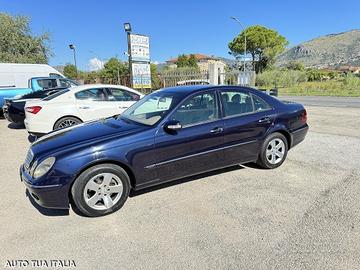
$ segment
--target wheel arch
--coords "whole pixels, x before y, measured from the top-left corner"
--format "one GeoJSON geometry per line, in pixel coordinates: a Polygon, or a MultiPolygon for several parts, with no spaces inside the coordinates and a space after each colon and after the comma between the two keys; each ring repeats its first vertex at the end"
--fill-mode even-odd
{"type": "Polygon", "coordinates": [[[128,175],[130,179],[130,188],[134,189],[136,184],[136,179],[134,174],[130,167],[125,164],[122,162],[117,161],[117,160],[106,159],[104,160],[99,160],[88,164],[79,170],[74,177],[74,179],[71,184],[69,188],[69,192],[68,195],[70,200],[72,200],[71,190],[73,185],[78,177],[85,171],[90,168],[97,165],[106,164],[111,164],[116,165],[120,167],[125,170],[125,171],[128,175]]]}
{"type": "Polygon", "coordinates": [[[269,134],[276,133],[276,132],[281,134],[286,138],[288,146],[288,150],[289,149],[291,148],[292,140],[290,133],[286,130],[284,129],[277,129],[279,130],[274,130],[269,133],[269,134]]]}
{"type": "Polygon", "coordinates": [[[276,124],[269,129],[267,133],[265,138],[264,139],[269,135],[276,132],[282,134],[286,138],[288,146],[288,149],[290,149],[292,144],[292,138],[291,134],[285,126],[281,124],[276,124]]]}
{"type": "Polygon", "coordinates": [[[55,126],[57,122],[64,118],[69,117],[75,118],[82,122],[83,123],[84,121],[80,118],[78,116],[72,115],[66,115],[64,116],[63,116],[57,119],[54,123],[52,129],[55,130],[55,126]]]}

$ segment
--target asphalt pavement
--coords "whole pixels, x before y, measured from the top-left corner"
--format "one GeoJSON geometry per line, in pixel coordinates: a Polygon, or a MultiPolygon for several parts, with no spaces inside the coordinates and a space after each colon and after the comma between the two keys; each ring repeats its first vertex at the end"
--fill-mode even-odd
{"type": "Polygon", "coordinates": [[[301,103],[307,106],[312,106],[333,107],[339,107],[356,108],[360,108],[360,97],[348,97],[316,96],[279,96],[278,98],[281,100],[285,100],[297,102],[301,103]]]}

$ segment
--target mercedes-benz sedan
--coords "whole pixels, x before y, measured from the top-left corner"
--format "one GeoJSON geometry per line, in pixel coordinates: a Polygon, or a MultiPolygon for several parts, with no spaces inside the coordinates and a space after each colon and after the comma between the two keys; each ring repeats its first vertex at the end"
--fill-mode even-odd
{"type": "Polygon", "coordinates": [[[157,91],[145,97],[136,103],[119,116],[82,124],[53,132],[36,141],[29,149],[25,162],[20,169],[21,177],[35,201],[44,207],[57,208],[69,208],[70,201],[86,216],[99,216],[111,213],[121,208],[128,197],[130,190],[138,190],[165,182],[237,164],[256,162],[263,168],[272,169],[282,165],[289,150],[304,139],[308,129],[306,111],[302,105],[294,103],[284,103],[266,94],[251,88],[232,86],[215,86],[205,85],[168,88],[157,91]]]}

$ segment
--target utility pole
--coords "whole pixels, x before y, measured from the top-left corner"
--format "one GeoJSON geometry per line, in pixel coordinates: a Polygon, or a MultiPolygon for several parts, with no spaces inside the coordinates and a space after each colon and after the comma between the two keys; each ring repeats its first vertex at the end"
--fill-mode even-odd
{"type": "Polygon", "coordinates": [[[78,72],[76,58],[76,49],[75,45],[71,44],[70,43],[69,47],[72,51],[73,49],[73,54],[74,62],[76,70],[76,78],[78,78],[78,72]]]}
{"type": "Polygon", "coordinates": [[[133,83],[132,68],[132,64],[131,47],[131,27],[130,23],[124,23],[124,29],[127,34],[128,52],[128,62],[129,66],[130,80],[130,87],[133,87],[133,83]]]}
{"type": "Polygon", "coordinates": [[[244,74],[246,71],[246,55],[247,43],[247,39],[245,29],[240,21],[240,20],[235,17],[230,17],[230,18],[238,23],[241,27],[243,31],[244,35],[244,54],[243,58],[244,62],[243,64],[244,74]]]}

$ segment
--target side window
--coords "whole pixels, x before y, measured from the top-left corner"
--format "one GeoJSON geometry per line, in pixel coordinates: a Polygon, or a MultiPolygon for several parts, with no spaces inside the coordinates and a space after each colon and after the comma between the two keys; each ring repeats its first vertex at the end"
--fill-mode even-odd
{"type": "Polygon", "coordinates": [[[104,89],[88,89],[75,93],[75,95],[76,99],[83,100],[104,101],[106,101],[107,100],[106,95],[104,89]]]}
{"type": "Polygon", "coordinates": [[[176,111],[171,118],[178,121],[184,126],[192,125],[203,122],[214,120],[218,118],[218,108],[215,96],[215,92],[207,93],[196,95],[185,101],[176,111]]]}
{"type": "Polygon", "coordinates": [[[231,91],[225,91],[221,92],[222,101],[224,108],[225,116],[239,115],[242,114],[249,113],[254,111],[252,101],[251,95],[245,92],[233,91],[229,90],[231,91]]]}
{"type": "Polygon", "coordinates": [[[41,79],[37,81],[39,86],[44,89],[55,88],[57,87],[57,80],[55,79],[41,79]]]}
{"type": "Polygon", "coordinates": [[[271,109],[271,106],[269,104],[259,97],[255,95],[252,95],[254,106],[256,112],[259,111],[261,111],[271,109]]]}
{"type": "Polygon", "coordinates": [[[111,88],[109,90],[112,96],[111,95],[110,100],[119,101],[138,101],[140,98],[140,96],[134,93],[121,89],[111,88]]]}
{"type": "Polygon", "coordinates": [[[73,87],[78,85],[76,84],[74,84],[76,83],[70,80],[64,79],[59,79],[60,83],[60,87],[73,87]]]}

